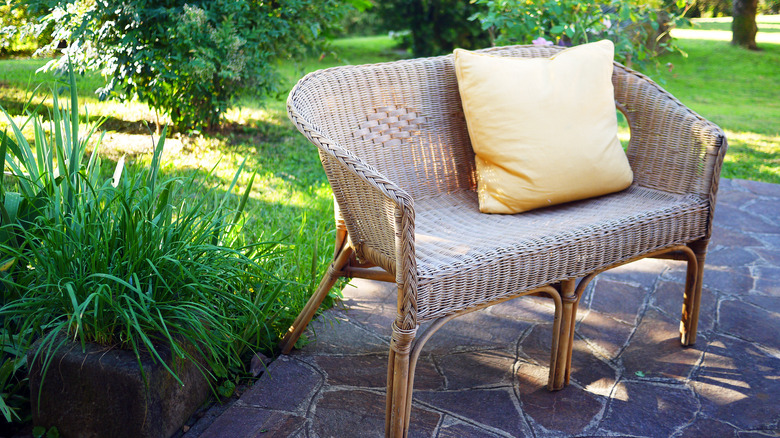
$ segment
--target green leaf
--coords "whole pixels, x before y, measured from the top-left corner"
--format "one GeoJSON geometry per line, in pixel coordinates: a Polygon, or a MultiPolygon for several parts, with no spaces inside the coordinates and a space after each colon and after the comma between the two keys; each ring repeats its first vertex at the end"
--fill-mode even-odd
{"type": "Polygon", "coordinates": [[[161,156],[164,148],[167,132],[167,126],[163,128],[154,151],[152,161],[150,166],[147,185],[150,191],[154,192],[155,187],[158,173],[159,172],[161,156]]]}
{"type": "Polygon", "coordinates": [[[373,7],[373,3],[369,0],[347,0],[348,3],[354,7],[359,11],[363,11],[371,9],[373,7]]]}
{"type": "Polygon", "coordinates": [[[70,95],[71,100],[69,112],[71,127],[71,149],[68,175],[72,178],[78,172],[81,161],[81,154],[79,140],[79,125],[78,98],[75,74],[72,63],[69,57],[68,61],[69,73],[70,95]]]}
{"type": "Polygon", "coordinates": [[[172,187],[176,181],[172,180],[168,181],[159,197],[156,209],[154,213],[154,220],[159,221],[161,214],[165,211],[166,207],[170,207],[169,200],[172,187]]]}
{"type": "Polygon", "coordinates": [[[112,186],[116,188],[119,184],[124,168],[126,155],[123,155],[118,161],[112,176],[112,186]]]}
{"type": "Polygon", "coordinates": [[[236,386],[232,381],[226,380],[217,388],[218,392],[221,396],[226,398],[232,396],[235,391],[236,386]]]}
{"type": "Polygon", "coordinates": [[[625,22],[631,21],[631,12],[630,8],[629,8],[624,5],[624,6],[620,8],[620,19],[623,21],[627,21],[625,22]]]}

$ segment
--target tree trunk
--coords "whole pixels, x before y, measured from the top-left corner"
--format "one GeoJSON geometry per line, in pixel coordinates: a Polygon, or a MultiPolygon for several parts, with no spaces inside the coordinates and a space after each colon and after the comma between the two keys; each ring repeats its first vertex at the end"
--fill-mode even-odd
{"type": "Polygon", "coordinates": [[[733,7],[732,36],[732,44],[742,46],[752,50],[758,50],[755,39],[756,34],[758,30],[756,22],[756,16],[757,12],[758,0],[733,0],[733,7]]]}

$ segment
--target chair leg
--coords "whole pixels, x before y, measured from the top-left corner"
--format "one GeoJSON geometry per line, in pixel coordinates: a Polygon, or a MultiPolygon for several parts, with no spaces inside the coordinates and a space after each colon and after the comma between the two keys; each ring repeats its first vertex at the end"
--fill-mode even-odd
{"type": "Polygon", "coordinates": [[[693,345],[696,341],[699,312],[703,280],[703,276],[706,253],[708,241],[698,241],[689,245],[695,255],[695,259],[689,259],[687,265],[687,270],[684,297],[680,327],[681,344],[685,346],[693,345]]]}
{"type": "Polygon", "coordinates": [[[407,413],[407,405],[411,402],[413,383],[410,372],[413,367],[410,356],[416,330],[401,330],[393,323],[393,336],[391,342],[388,367],[387,396],[385,432],[386,438],[407,438],[409,423],[409,417],[407,413]]]}
{"type": "Polygon", "coordinates": [[[561,291],[562,309],[560,333],[558,339],[558,349],[553,380],[551,387],[552,390],[559,390],[569,383],[570,378],[571,358],[573,346],[573,340],[577,309],[579,298],[576,292],[576,284],[574,279],[561,281],[561,291]]]}
{"type": "Polygon", "coordinates": [[[334,258],[334,261],[331,263],[316,290],[298,316],[282,340],[279,345],[282,354],[288,354],[293,348],[295,344],[305,330],[311,320],[314,316],[330,290],[341,275],[340,274],[344,268],[348,263],[353,251],[349,246],[343,245],[334,258]]]}

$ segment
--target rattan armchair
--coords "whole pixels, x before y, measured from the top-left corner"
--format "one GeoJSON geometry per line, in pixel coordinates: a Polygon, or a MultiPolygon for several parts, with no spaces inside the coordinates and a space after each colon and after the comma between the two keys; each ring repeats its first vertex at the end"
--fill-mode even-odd
{"type": "MultiPolygon", "coordinates": [[[[514,215],[484,215],[478,211],[474,158],[459,97],[452,55],[372,65],[338,67],[309,74],[296,85],[288,99],[289,117],[306,137],[317,147],[336,200],[336,250],[334,259],[317,290],[280,345],[283,353],[290,351],[338,277],[361,277],[396,283],[398,289],[397,316],[392,326],[388,366],[386,436],[405,436],[409,422],[415,364],[425,341],[443,324],[457,316],[519,296],[541,294],[551,297],[556,306],[548,388],[560,389],[568,382],[576,308],[585,286],[599,272],[645,257],[665,257],[686,260],[688,268],[682,308],[681,343],[686,346],[695,342],[702,273],[726,139],[718,127],[699,116],[643,75],[615,62],[613,77],[616,107],[626,115],[632,133],[627,152],[635,182],[623,192],[514,215]],[[416,335],[420,323],[435,321],[424,334],[416,335]]],[[[519,57],[548,57],[561,49],[553,46],[516,46],[485,49],[495,55],[519,57]]]]}

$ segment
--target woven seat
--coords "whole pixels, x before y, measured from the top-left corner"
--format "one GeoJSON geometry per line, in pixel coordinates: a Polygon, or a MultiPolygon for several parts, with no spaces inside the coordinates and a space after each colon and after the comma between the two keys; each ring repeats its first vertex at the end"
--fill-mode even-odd
{"type": "MultiPolygon", "coordinates": [[[[533,294],[551,297],[555,306],[548,388],[558,390],[568,384],[577,304],[586,285],[601,271],[645,257],[661,257],[687,260],[688,268],[682,306],[681,341],[684,346],[695,343],[702,274],[726,140],[720,128],[697,115],[645,76],[615,62],[613,78],[616,106],[628,119],[632,135],[626,153],[635,176],[633,184],[622,192],[513,215],[481,214],[477,204],[475,165],[457,86],[452,55],[371,65],[338,67],[313,73],[300,80],[288,98],[288,114],[299,130],[316,146],[336,200],[336,252],[321,283],[279,346],[284,354],[290,351],[338,277],[359,277],[396,283],[398,290],[398,305],[390,342],[386,426],[386,436],[405,436],[408,428],[416,361],[425,342],[444,324],[454,317],[507,300],[533,294]],[[435,321],[420,335],[417,328],[424,321],[435,321]]],[[[494,55],[520,57],[548,57],[562,49],[554,46],[510,46],[484,50],[494,55]]]]}
{"type": "Polygon", "coordinates": [[[415,203],[416,221],[415,231],[418,279],[417,316],[419,322],[430,320],[521,290],[529,290],[567,279],[581,277],[605,266],[610,266],[662,248],[666,248],[701,238],[707,219],[707,201],[697,196],[676,195],[634,186],[619,193],[515,215],[491,215],[479,213],[476,192],[465,191],[423,199],[415,203]],[[472,278],[492,278],[490,294],[482,296],[459,293],[472,278]],[[615,241],[624,236],[632,239],[615,246],[615,241]],[[657,229],[669,230],[664,233],[653,232],[657,229]]]}

